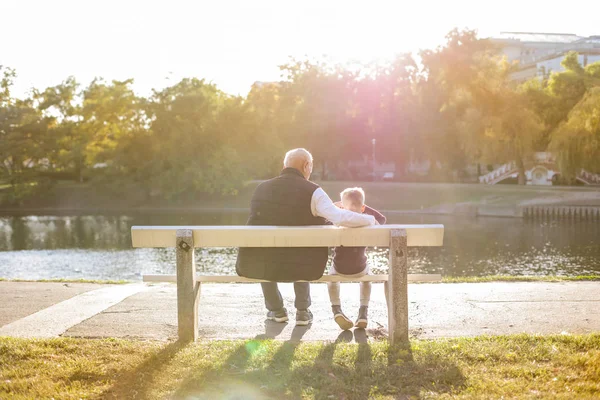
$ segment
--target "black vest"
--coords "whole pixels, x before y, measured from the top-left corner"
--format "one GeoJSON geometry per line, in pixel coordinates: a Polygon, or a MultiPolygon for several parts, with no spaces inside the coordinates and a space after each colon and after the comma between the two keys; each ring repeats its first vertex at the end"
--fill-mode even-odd
{"type": "MultiPolygon", "coordinates": [[[[324,225],[327,220],[312,215],[311,206],[312,195],[319,186],[305,179],[297,169],[287,168],[281,172],[280,176],[264,182],[258,186],[252,197],[250,215],[247,225],[303,226],[308,225],[324,225]]],[[[237,274],[244,277],[274,281],[287,282],[302,280],[316,280],[322,276],[328,259],[328,247],[312,247],[308,248],[239,248],[236,269],[237,274]]]]}

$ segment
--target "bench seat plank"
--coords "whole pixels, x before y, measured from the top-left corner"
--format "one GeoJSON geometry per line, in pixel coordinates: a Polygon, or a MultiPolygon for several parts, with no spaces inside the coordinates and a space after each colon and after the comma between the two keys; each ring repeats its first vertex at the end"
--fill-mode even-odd
{"type": "Polygon", "coordinates": [[[409,247],[422,246],[443,246],[444,226],[440,224],[414,225],[402,225],[396,224],[365,227],[361,228],[345,228],[333,226],[310,226],[294,227],[272,226],[132,226],[131,231],[133,248],[156,248],[175,247],[177,230],[184,229],[192,230],[194,247],[211,247],[327,247],[348,246],[389,247],[390,239],[390,230],[395,229],[405,229],[407,233],[407,243],[409,247]]]}
{"type": "MultiPolygon", "coordinates": [[[[318,280],[311,282],[388,282],[388,275],[367,275],[360,278],[347,278],[337,275],[325,275],[318,280]]],[[[266,282],[268,281],[229,275],[228,276],[196,275],[196,281],[204,283],[236,283],[259,282],[266,282]]],[[[443,277],[439,274],[408,274],[408,282],[440,282],[443,277]]],[[[143,275],[143,282],[177,282],[176,275],[143,275]]]]}

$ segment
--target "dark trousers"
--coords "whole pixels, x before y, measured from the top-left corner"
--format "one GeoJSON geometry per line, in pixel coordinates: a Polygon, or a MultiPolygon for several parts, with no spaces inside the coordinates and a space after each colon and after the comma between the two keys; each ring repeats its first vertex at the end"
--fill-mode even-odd
{"type": "MultiPolygon", "coordinates": [[[[265,282],[261,283],[263,294],[264,295],[266,308],[270,311],[277,311],[283,308],[283,300],[280,292],[278,289],[278,284],[275,282],[265,282]]],[[[301,310],[309,308],[311,304],[310,291],[310,287],[308,282],[294,282],[295,300],[295,308],[301,310]]]]}

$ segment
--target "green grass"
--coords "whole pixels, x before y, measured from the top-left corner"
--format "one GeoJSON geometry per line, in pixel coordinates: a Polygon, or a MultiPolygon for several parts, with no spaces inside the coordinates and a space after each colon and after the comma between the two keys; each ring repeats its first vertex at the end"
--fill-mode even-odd
{"type": "Polygon", "coordinates": [[[503,398],[531,399],[535,398],[574,399],[596,398],[600,392],[600,333],[580,336],[544,336],[524,335],[412,341],[410,347],[390,347],[386,341],[360,344],[336,343],[301,343],[266,341],[208,341],[185,346],[176,343],[141,342],[120,340],[58,339],[34,340],[0,337],[0,398],[22,399],[37,398],[77,399],[81,398],[154,399],[368,399],[452,398],[457,399],[503,398]]]}
{"type": "Polygon", "coordinates": [[[470,184],[422,184],[367,182],[362,183],[346,182],[322,182],[323,189],[333,198],[338,199],[341,191],[349,186],[361,186],[365,191],[367,203],[378,209],[391,211],[396,210],[416,210],[425,209],[445,204],[453,204],[467,202],[476,202],[489,201],[494,203],[514,205],[518,202],[540,196],[540,192],[526,188],[515,187],[509,188],[470,184]]]}
{"type": "Polygon", "coordinates": [[[16,279],[0,278],[0,281],[13,282],[48,282],[71,283],[83,283],[106,284],[124,284],[131,283],[130,281],[122,280],[105,280],[83,279],[62,279],[64,278],[48,279],[31,280],[23,279],[16,279]]]}
{"type": "MultiPolygon", "coordinates": [[[[445,204],[452,204],[468,202],[499,206],[514,206],[523,201],[541,198],[553,197],[567,193],[589,191],[589,188],[575,187],[553,187],[531,186],[464,184],[432,183],[365,182],[322,181],[318,182],[331,198],[337,200],[341,191],[348,187],[355,186],[361,187],[365,190],[367,203],[380,210],[401,211],[425,209],[445,204]]],[[[250,198],[257,184],[253,182],[242,189],[237,197],[216,201],[210,204],[210,207],[226,206],[233,207],[248,207],[250,198]]],[[[598,200],[600,205],[600,190],[598,200]]]]}
{"type": "Polygon", "coordinates": [[[521,276],[499,275],[493,275],[489,276],[449,277],[442,277],[442,283],[470,283],[493,282],[553,282],[576,281],[600,281],[600,275],[569,276],[521,276]]]}

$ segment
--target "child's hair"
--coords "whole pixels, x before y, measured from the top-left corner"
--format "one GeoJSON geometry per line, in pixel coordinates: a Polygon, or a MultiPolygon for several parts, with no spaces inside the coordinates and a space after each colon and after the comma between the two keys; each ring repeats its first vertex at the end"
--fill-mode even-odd
{"type": "Polygon", "coordinates": [[[340,193],[341,200],[347,199],[353,205],[357,207],[362,207],[365,203],[365,194],[363,189],[358,187],[353,188],[348,188],[340,193]]]}

